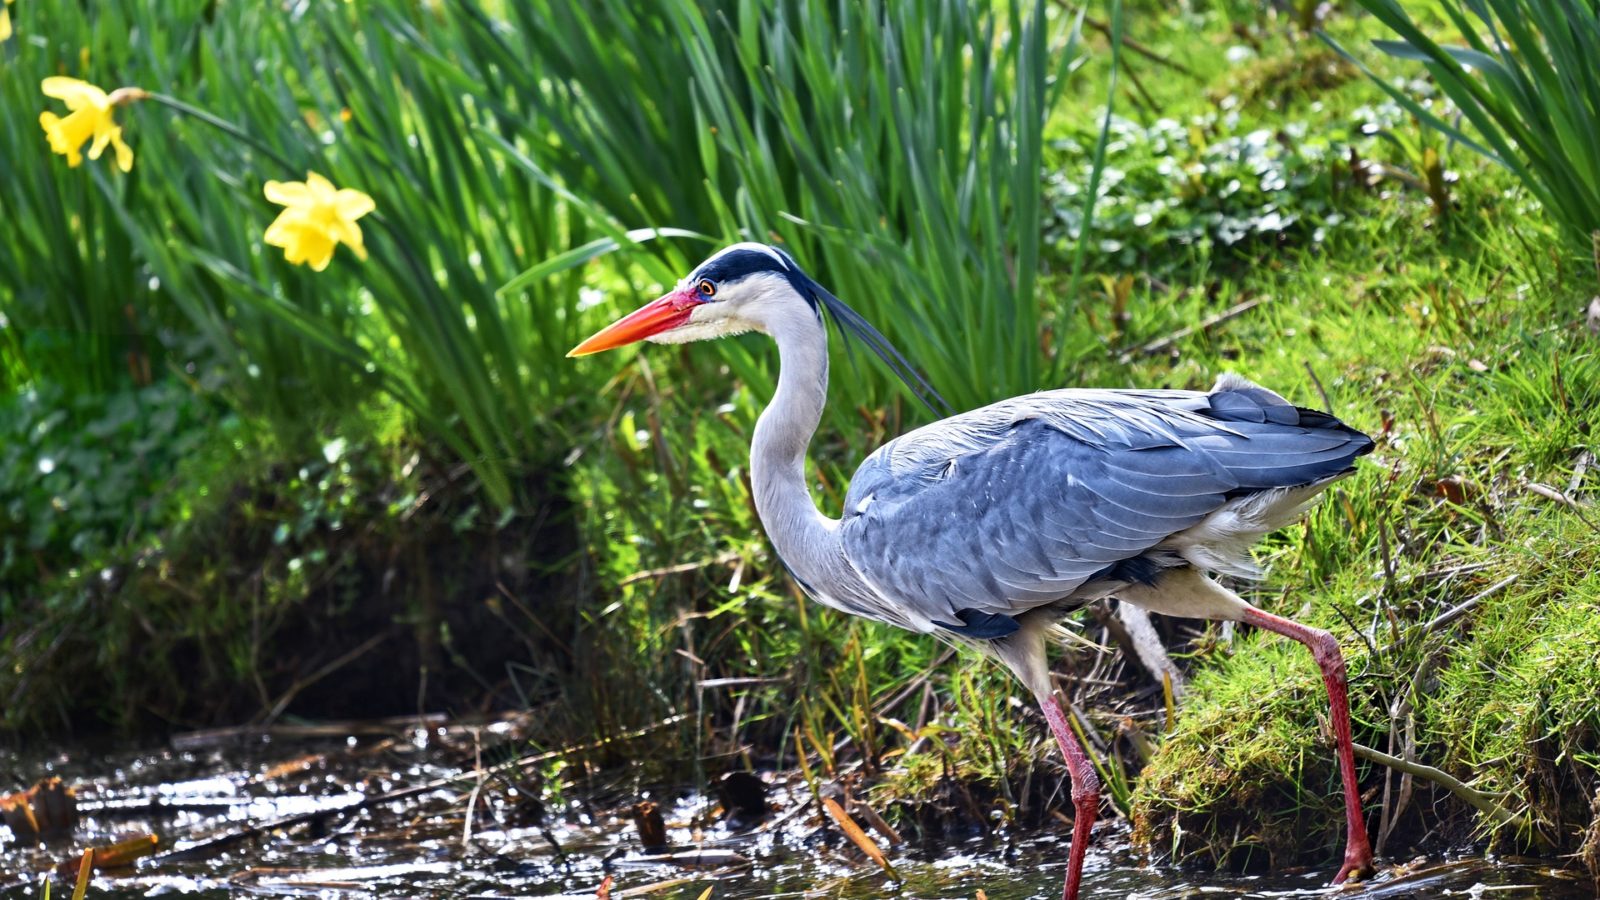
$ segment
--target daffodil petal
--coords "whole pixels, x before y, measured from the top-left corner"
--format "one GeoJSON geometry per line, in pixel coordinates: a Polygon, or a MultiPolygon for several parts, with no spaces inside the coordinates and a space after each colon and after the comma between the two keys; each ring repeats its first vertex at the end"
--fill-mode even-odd
{"type": "Polygon", "coordinates": [[[287,249],[295,243],[294,234],[296,229],[293,223],[285,221],[285,216],[281,216],[266,229],[263,239],[266,244],[287,249]]]}
{"type": "Polygon", "coordinates": [[[76,167],[81,161],[80,147],[93,136],[95,125],[95,113],[91,110],[80,110],[63,118],[50,111],[40,113],[39,121],[53,152],[66,156],[70,167],[76,167]]]}
{"type": "Polygon", "coordinates": [[[132,149],[121,139],[121,131],[119,127],[112,136],[111,141],[116,153],[116,164],[121,171],[126,173],[132,170],[134,155],[132,149]]]}
{"type": "Polygon", "coordinates": [[[334,205],[340,218],[352,222],[375,210],[375,203],[372,197],[362,191],[351,189],[341,189],[335,194],[334,205]]]}
{"type": "Polygon", "coordinates": [[[301,182],[282,182],[270,180],[264,184],[264,192],[266,199],[277,204],[290,207],[308,204],[311,200],[311,193],[306,184],[301,182]]]}
{"type": "Polygon", "coordinates": [[[99,159],[105,148],[111,141],[114,135],[120,135],[120,128],[114,127],[103,127],[109,124],[106,120],[102,120],[97,126],[94,132],[93,139],[87,154],[91,160],[99,159]]]}
{"type": "Polygon", "coordinates": [[[108,96],[99,88],[81,80],[62,76],[53,76],[42,79],[41,90],[44,95],[64,101],[69,110],[76,111],[84,106],[105,107],[109,104],[108,96]]]}
{"type": "Polygon", "coordinates": [[[324,271],[330,263],[334,253],[335,244],[331,241],[324,240],[319,242],[314,242],[307,248],[309,263],[313,270],[319,272],[324,271]]]}
{"type": "Polygon", "coordinates": [[[329,228],[329,233],[333,239],[346,245],[363,261],[368,259],[361,228],[352,221],[337,221],[329,228]]]}
{"type": "Polygon", "coordinates": [[[4,5],[0,5],[0,42],[4,42],[10,39],[13,33],[12,23],[10,17],[9,11],[4,5]]]}
{"type": "Polygon", "coordinates": [[[314,201],[321,204],[331,204],[336,192],[334,187],[326,178],[315,172],[308,172],[306,184],[314,201]]]}
{"type": "Polygon", "coordinates": [[[353,223],[339,219],[334,219],[327,223],[326,232],[333,241],[340,242],[353,246],[360,244],[362,240],[362,236],[358,227],[353,223]]]}
{"type": "Polygon", "coordinates": [[[285,207],[266,230],[263,239],[269,245],[284,248],[286,261],[292,264],[306,263],[316,271],[324,271],[331,262],[338,244],[345,243],[361,260],[368,258],[363,235],[355,220],[373,211],[375,205],[371,197],[357,190],[338,190],[326,177],[308,171],[305,182],[268,182],[263,186],[266,198],[285,207]]]}

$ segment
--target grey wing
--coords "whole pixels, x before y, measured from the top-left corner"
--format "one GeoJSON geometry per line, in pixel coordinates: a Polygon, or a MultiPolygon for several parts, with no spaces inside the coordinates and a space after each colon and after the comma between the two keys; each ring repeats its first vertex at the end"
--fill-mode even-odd
{"type": "Polygon", "coordinates": [[[887,444],[864,463],[848,491],[841,536],[847,559],[880,594],[935,626],[977,638],[999,636],[1017,627],[1011,616],[1066,599],[1087,584],[1106,579],[1135,580],[1147,555],[1170,537],[1196,525],[1232,499],[1275,488],[1316,483],[1348,470],[1354,458],[1372,447],[1368,439],[1329,416],[1293,407],[1276,395],[1239,380],[1224,380],[1214,392],[1055,391],[1012,400],[936,423],[887,444]]]}

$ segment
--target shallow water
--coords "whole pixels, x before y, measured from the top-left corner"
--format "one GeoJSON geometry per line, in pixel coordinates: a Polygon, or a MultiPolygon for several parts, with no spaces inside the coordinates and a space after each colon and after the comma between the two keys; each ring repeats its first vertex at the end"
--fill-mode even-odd
{"type": "MultiPolygon", "coordinates": [[[[544,827],[518,811],[526,807],[501,779],[489,779],[474,797],[472,782],[368,810],[237,842],[222,849],[96,875],[90,897],[274,895],[332,897],[591,897],[609,872],[615,897],[696,898],[708,886],[716,898],[833,897],[973,898],[980,889],[992,900],[1059,897],[1065,863],[1066,831],[1011,839],[995,835],[931,848],[902,845],[888,854],[902,881],[897,884],[809,810],[775,814],[761,830],[736,832],[709,818],[716,801],[691,792],[658,796],[675,848],[701,848],[700,867],[646,860],[622,807],[648,792],[625,782],[592,783],[591,795],[550,804],[544,827]],[[473,812],[469,837],[466,810],[470,801],[473,812]]],[[[0,898],[38,897],[38,873],[92,845],[156,833],[164,853],[195,846],[209,836],[239,832],[245,825],[352,803],[361,796],[427,782],[471,767],[441,731],[417,730],[402,740],[334,742],[254,741],[251,746],[117,754],[73,753],[42,760],[0,754],[0,777],[29,780],[55,773],[77,787],[83,818],[72,838],[41,846],[23,845],[0,827],[0,886],[0,898]]],[[[1360,888],[1333,890],[1322,884],[1328,872],[1265,876],[1227,876],[1144,866],[1129,850],[1116,825],[1102,822],[1087,860],[1083,896],[1151,900],[1335,896],[1354,898],[1477,897],[1573,900],[1595,896],[1588,883],[1537,863],[1467,859],[1425,862],[1389,872],[1360,888]]],[[[794,810],[809,797],[803,790],[777,787],[769,797],[782,811],[794,810]]]]}

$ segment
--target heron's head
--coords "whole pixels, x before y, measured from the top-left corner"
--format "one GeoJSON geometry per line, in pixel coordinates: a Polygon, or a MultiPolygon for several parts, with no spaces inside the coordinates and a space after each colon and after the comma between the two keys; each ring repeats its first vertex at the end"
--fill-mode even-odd
{"type": "Polygon", "coordinates": [[[659,343],[684,343],[752,331],[767,331],[782,317],[817,320],[821,313],[814,283],[786,252],[768,245],[748,242],[727,246],[698,265],[669,292],[596,333],[569,352],[567,356],[582,356],[644,340],[659,343]]]}
{"type": "Polygon", "coordinates": [[[568,356],[582,356],[644,340],[660,343],[684,343],[752,331],[777,335],[781,329],[817,329],[818,340],[826,340],[821,326],[826,316],[848,340],[865,344],[931,410],[948,413],[950,407],[917,370],[865,319],[804,273],[792,257],[777,247],[747,241],[726,247],[705,260],[666,294],[604,328],[569,351],[568,356]]]}

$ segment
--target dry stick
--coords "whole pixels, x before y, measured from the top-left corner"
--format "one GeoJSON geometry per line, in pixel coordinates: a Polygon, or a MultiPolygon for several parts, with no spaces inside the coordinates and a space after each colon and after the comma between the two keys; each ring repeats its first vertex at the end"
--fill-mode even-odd
{"type": "Polygon", "coordinates": [[[1134,99],[1136,104],[1142,101],[1155,115],[1160,116],[1163,112],[1162,108],[1154,99],[1145,88],[1134,70],[1130,67],[1124,67],[1123,72],[1128,78],[1133,87],[1134,91],[1138,96],[1134,99]]]}
{"type": "Polygon", "coordinates": [[[635,572],[618,581],[618,586],[625,586],[639,581],[692,572],[714,565],[725,565],[740,559],[740,553],[730,551],[720,554],[712,559],[683,563],[660,568],[635,572]]]}
{"type": "MultiPolygon", "coordinates": [[[[1396,587],[1407,587],[1419,581],[1445,580],[1459,575],[1472,573],[1491,567],[1493,562],[1473,562],[1435,569],[1399,578],[1396,587]]],[[[1379,595],[1370,592],[1356,599],[1352,604],[1357,607],[1363,606],[1374,599],[1379,595]]],[[[1353,629],[1358,634],[1365,634],[1359,629],[1353,629]]],[[[1374,654],[1378,652],[1376,647],[1372,647],[1374,654]]]]}
{"type": "Polygon", "coordinates": [[[1570,500],[1580,488],[1585,475],[1594,458],[1590,451],[1586,450],[1579,454],[1574,468],[1574,472],[1566,488],[1565,493],[1570,500]]]}
{"type": "Polygon", "coordinates": [[[435,779],[423,784],[382,794],[366,796],[359,800],[341,805],[280,818],[266,822],[246,824],[237,830],[209,838],[194,844],[149,857],[143,863],[152,866],[167,862],[202,858],[222,848],[256,836],[290,828],[316,820],[358,812],[383,804],[405,800],[451,787],[484,775],[530,768],[546,761],[579,752],[601,748],[613,743],[634,739],[683,721],[688,715],[680,714],[623,734],[561,749],[515,759],[483,769],[435,779]]]}
{"type": "MultiPolygon", "coordinates": [[[[1398,694],[1391,706],[1389,733],[1389,750],[1395,749],[1400,720],[1404,720],[1403,760],[1414,763],[1416,746],[1414,712],[1417,698],[1422,695],[1424,682],[1441,660],[1444,648],[1440,650],[1426,654],[1414,673],[1406,692],[1398,694]]],[[[1395,825],[1410,803],[1413,777],[1410,773],[1402,773],[1398,796],[1391,808],[1391,781],[1386,772],[1381,823],[1375,852],[1381,853],[1395,825]]]]}
{"type": "Polygon", "coordinates": [[[391,628],[374,636],[322,667],[305,679],[296,681],[280,698],[274,705],[263,721],[267,724],[275,722],[296,696],[305,689],[320,681],[374,649],[396,634],[396,629],[391,628]]]}
{"type": "MultiPolygon", "coordinates": [[[[1123,46],[1137,54],[1157,63],[1171,68],[1197,80],[1201,80],[1197,74],[1186,66],[1156,52],[1136,41],[1124,35],[1120,39],[1123,46]]],[[[1107,23],[1085,15],[1083,21],[1093,29],[1107,36],[1111,36],[1111,26],[1107,23]]],[[[1066,2],[1060,2],[1063,7],[1067,6],[1066,2]]]]}
{"type": "Polygon", "coordinates": [[[1184,690],[1183,677],[1172,662],[1147,613],[1143,609],[1123,602],[1113,611],[1100,604],[1094,604],[1091,608],[1092,615],[1124,650],[1126,656],[1131,656],[1140,663],[1155,684],[1160,684],[1169,677],[1175,682],[1176,691],[1181,694],[1184,690]]]}
{"type": "Polygon", "coordinates": [[[1377,763],[1435,784],[1446,789],[1457,797],[1485,814],[1497,825],[1511,824],[1528,833],[1533,833],[1531,821],[1525,816],[1520,816],[1506,809],[1497,802],[1497,795],[1475,789],[1441,770],[1430,766],[1402,759],[1357,743],[1352,743],[1354,754],[1370,762],[1377,763]]]}
{"type": "Polygon", "coordinates": [[[1458,618],[1470,610],[1483,600],[1513,583],[1519,578],[1519,574],[1513,574],[1492,585],[1465,601],[1435,617],[1424,625],[1422,629],[1422,634],[1429,634],[1458,618]]]}
{"type": "Polygon", "coordinates": [[[1211,316],[1194,325],[1186,326],[1164,337],[1145,344],[1138,348],[1124,352],[1118,359],[1119,364],[1130,363],[1137,355],[1152,356],[1169,351],[1176,343],[1193,334],[1208,332],[1215,327],[1241,315],[1271,299],[1270,297],[1263,296],[1249,299],[1211,316]]]}
{"type": "Polygon", "coordinates": [[[1529,491],[1538,495],[1567,506],[1586,526],[1600,534],[1600,526],[1598,526],[1584,514],[1582,506],[1574,499],[1554,488],[1537,482],[1530,482],[1526,486],[1529,491]]]}
{"type": "Polygon", "coordinates": [[[482,768],[482,748],[479,731],[472,731],[474,747],[474,763],[473,774],[477,777],[468,798],[464,815],[463,833],[461,841],[464,850],[470,850],[472,839],[474,810],[487,777],[482,768]]]}

